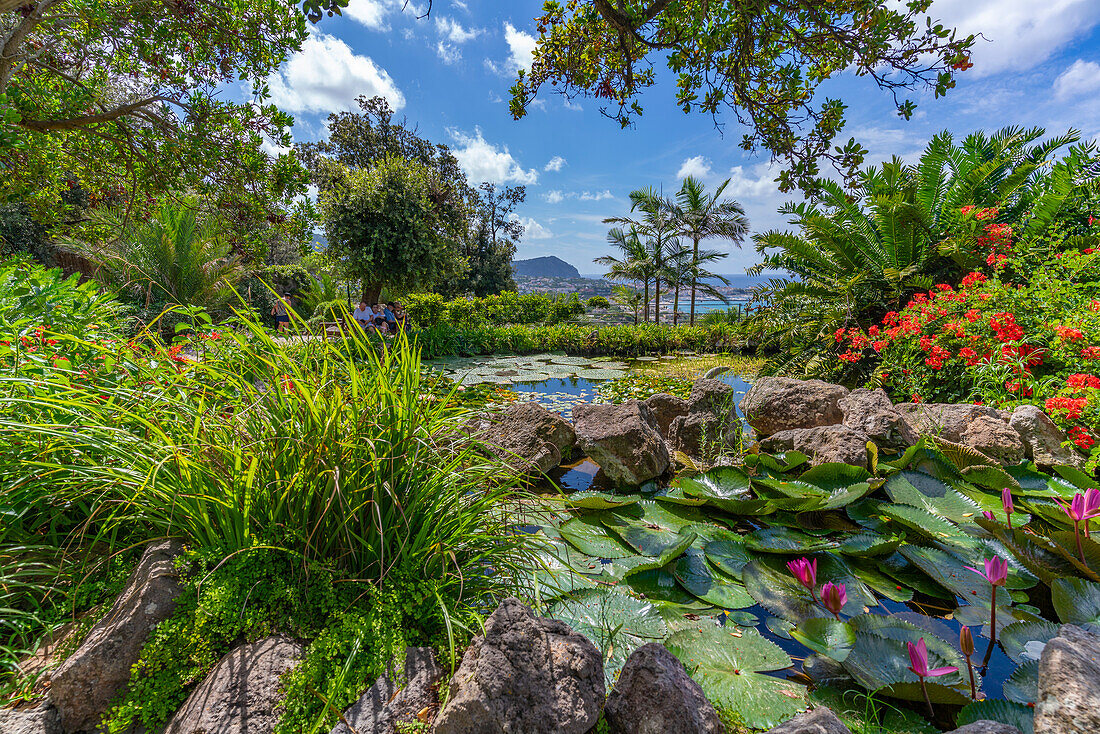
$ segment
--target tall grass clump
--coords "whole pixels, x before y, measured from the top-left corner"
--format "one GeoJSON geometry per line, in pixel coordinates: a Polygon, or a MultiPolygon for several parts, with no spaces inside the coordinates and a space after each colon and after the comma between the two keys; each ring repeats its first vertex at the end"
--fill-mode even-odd
{"type": "Polygon", "coordinates": [[[379,584],[398,574],[436,581],[437,601],[446,613],[476,608],[508,583],[523,549],[500,502],[514,487],[514,477],[502,462],[485,459],[461,429],[466,416],[442,402],[426,400],[420,386],[420,355],[401,340],[384,352],[370,348],[353,332],[342,336],[358,348],[338,350],[323,340],[304,341],[290,349],[247,320],[220,336],[215,350],[195,362],[176,350],[129,366],[131,379],[118,383],[83,384],[59,375],[40,380],[32,392],[0,376],[0,441],[19,462],[6,465],[0,504],[36,505],[36,526],[65,534],[65,542],[87,548],[120,549],[160,536],[180,538],[193,548],[215,550],[226,558],[261,546],[279,550],[306,566],[319,563],[351,579],[379,584]]]}

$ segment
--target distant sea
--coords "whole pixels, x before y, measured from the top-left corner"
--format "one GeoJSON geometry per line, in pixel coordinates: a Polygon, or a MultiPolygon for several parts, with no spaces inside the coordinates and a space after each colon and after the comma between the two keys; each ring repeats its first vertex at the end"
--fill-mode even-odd
{"type": "MultiPolygon", "coordinates": [[[[736,274],[723,274],[729,281],[730,287],[745,289],[766,284],[769,279],[779,277],[785,277],[786,273],[776,272],[771,272],[756,276],[750,276],[744,273],[736,274]]],[[[728,304],[715,299],[697,297],[696,304],[696,314],[705,313],[715,310],[721,310],[747,303],[749,298],[731,298],[728,304]]],[[[679,307],[681,312],[687,312],[690,306],[690,291],[681,290],[679,307]]],[[[662,312],[670,309],[672,302],[672,295],[662,291],[662,312]]],[[[581,277],[598,280],[603,278],[603,274],[596,273],[592,274],[582,274],[581,277]]],[[[712,284],[718,285],[719,281],[713,279],[712,284]]]]}
{"type": "MultiPolygon", "coordinates": [[[[777,277],[786,277],[786,273],[774,272],[770,272],[757,276],[750,276],[744,273],[736,274],[721,274],[729,280],[730,286],[737,288],[750,288],[754,286],[766,284],[769,279],[777,277]]],[[[582,273],[580,277],[599,280],[605,277],[600,273],[594,273],[588,274],[582,273]]],[[[717,279],[712,283],[717,284],[717,279]]]]}

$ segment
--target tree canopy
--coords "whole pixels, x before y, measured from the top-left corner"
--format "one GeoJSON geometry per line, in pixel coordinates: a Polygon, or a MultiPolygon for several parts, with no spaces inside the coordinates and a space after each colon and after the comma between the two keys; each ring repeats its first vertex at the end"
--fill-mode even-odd
{"type": "Polygon", "coordinates": [[[717,117],[725,109],[750,129],[740,143],[745,150],[765,149],[788,165],[778,178],[784,192],[799,186],[812,191],[820,174],[819,161],[830,161],[847,176],[856,173],[866,152],[854,139],[841,146],[833,144],[843,128],[845,105],[839,100],[818,97],[823,82],[844,71],[871,77],[878,86],[892,93],[900,115],[908,119],[916,105],[901,96],[905,91],[931,89],[938,98],[955,85],[954,74],[971,66],[968,53],[975,37],[964,37],[925,16],[933,0],[909,0],[903,4],[889,0],[617,0],[548,0],[537,23],[539,34],[530,73],[522,71],[512,89],[511,112],[518,120],[546,83],[567,97],[586,96],[605,101],[604,113],[626,126],[643,111],[639,95],[657,82],[660,59],[677,77],[676,102],[684,112],[700,111],[717,117]]]}

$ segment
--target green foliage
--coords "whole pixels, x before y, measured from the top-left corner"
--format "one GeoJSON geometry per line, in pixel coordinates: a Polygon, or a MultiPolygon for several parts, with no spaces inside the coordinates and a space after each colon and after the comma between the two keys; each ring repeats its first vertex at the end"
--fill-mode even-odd
{"type": "Polygon", "coordinates": [[[585,307],[588,309],[605,309],[610,308],[610,304],[607,298],[600,296],[594,296],[589,298],[585,302],[585,307]]]}
{"type": "Polygon", "coordinates": [[[619,403],[631,400],[643,400],[655,394],[666,393],[685,399],[690,395],[694,380],[686,377],[643,371],[632,371],[623,377],[600,385],[599,392],[601,397],[613,403],[619,403]]]}
{"type": "Polygon", "coordinates": [[[975,37],[956,38],[955,32],[925,16],[932,0],[897,6],[884,1],[838,0],[825,6],[753,5],[727,0],[697,5],[664,2],[614,3],[593,1],[546,4],[537,24],[539,31],[533,62],[512,87],[510,108],[514,117],[521,118],[545,83],[567,96],[592,96],[609,102],[607,113],[626,127],[643,111],[638,99],[642,91],[655,84],[662,59],[677,78],[677,105],[685,112],[715,114],[724,109],[752,126],[740,144],[746,151],[762,147],[791,165],[778,178],[783,192],[800,185],[812,190],[817,181],[820,160],[832,161],[845,175],[853,175],[867,152],[853,140],[842,146],[834,140],[845,124],[843,103],[835,98],[818,101],[820,84],[849,68],[895,93],[899,113],[908,119],[916,105],[898,97],[899,89],[931,90],[938,98],[954,86],[956,72],[970,67],[968,54],[975,37]]]}
{"type": "Polygon", "coordinates": [[[376,303],[382,289],[410,290],[423,287],[455,275],[463,269],[454,249],[447,241],[442,212],[435,200],[442,183],[437,173],[423,164],[405,158],[390,156],[377,161],[368,168],[349,168],[336,160],[323,159],[321,166],[324,183],[321,187],[320,200],[330,256],[339,262],[346,276],[362,282],[364,299],[369,303],[376,303]]]}
{"type": "Polygon", "coordinates": [[[577,316],[582,315],[585,311],[584,304],[581,302],[577,293],[573,293],[566,295],[560,294],[552,300],[550,312],[550,319],[552,323],[558,323],[569,320],[577,316]]]}

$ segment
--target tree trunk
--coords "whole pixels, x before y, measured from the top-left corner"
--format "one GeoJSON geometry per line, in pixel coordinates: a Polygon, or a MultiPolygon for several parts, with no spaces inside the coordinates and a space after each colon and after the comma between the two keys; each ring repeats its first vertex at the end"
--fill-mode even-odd
{"type": "Polygon", "coordinates": [[[658,275],[655,279],[655,293],[654,297],[655,313],[655,323],[660,324],[660,289],[661,279],[658,275]]]}
{"type": "Polygon", "coordinates": [[[693,252],[692,269],[691,291],[690,304],[690,325],[694,327],[695,321],[696,295],[697,279],[699,238],[693,238],[693,252]]]}
{"type": "Polygon", "coordinates": [[[379,299],[381,294],[381,285],[378,283],[370,282],[365,279],[362,282],[362,300],[369,306],[379,303],[379,299]]]}
{"type": "Polygon", "coordinates": [[[645,300],[643,308],[643,320],[647,322],[649,321],[649,305],[650,301],[649,296],[649,280],[648,278],[644,280],[644,298],[645,300]]]}
{"type": "Polygon", "coordinates": [[[680,286],[678,282],[675,288],[673,310],[673,326],[678,326],[678,306],[680,291],[680,286]]]}

